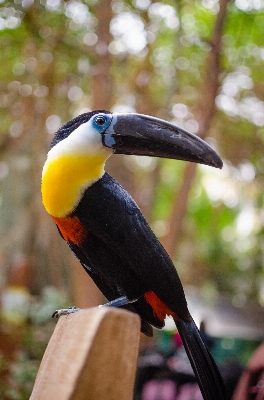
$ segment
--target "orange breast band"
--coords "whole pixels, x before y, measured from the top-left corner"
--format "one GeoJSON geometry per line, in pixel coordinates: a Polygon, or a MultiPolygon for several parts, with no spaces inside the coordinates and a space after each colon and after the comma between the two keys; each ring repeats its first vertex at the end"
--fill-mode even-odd
{"type": "Polygon", "coordinates": [[[74,217],[68,217],[60,218],[52,217],[54,221],[58,227],[65,241],[75,243],[73,244],[79,245],[84,241],[87,236],[87,231],[83,226],[78,218],[76,216],[74,217]]]}

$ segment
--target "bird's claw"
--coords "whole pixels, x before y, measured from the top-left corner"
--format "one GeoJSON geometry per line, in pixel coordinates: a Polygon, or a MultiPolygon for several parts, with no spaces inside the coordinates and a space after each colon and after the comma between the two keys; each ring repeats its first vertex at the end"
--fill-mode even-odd
{"type": "Polygon", "coordinates": [[[58,318],[63,315],[67,315],[73,313],[74,313],[80,310],[78,307],[74,306],[64,309],[62,309],[54,310],[56,311],[52,314],[52,318],[58,318]]]}

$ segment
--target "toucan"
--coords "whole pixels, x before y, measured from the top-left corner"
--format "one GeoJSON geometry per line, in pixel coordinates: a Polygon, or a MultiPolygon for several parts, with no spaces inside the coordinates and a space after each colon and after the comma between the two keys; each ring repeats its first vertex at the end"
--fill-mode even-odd
{"type": "MultiPolygon", "coordinates": [[[[226,399],[224,383],[217,367],[189,311],[181,282],[172,261],[163,247],[152,231],[134,200],[122,186],[105,171],[105,162],[113,154],[139,155],[161,157],[188,161],[222,168],[222,159],[205,141],[181,128],[161,119],[135,113],[114,113],[99,110],[81,114],[61,127],[53,137],[42,174],[42,198],[44,206],[56,224],[60,234],[103,294],[110,301],[104,305],[123,307],[139,315],[141,319],[141,331],[147,335],[152,336],[152,326],[162,329],[166,315],[172,315],[205,400],[226,399]]],[[[54,316],[60,316],[66,310],[58,310],[54,316]]],[[[68,312],[77,311],[74,306],[68,312]]]]}

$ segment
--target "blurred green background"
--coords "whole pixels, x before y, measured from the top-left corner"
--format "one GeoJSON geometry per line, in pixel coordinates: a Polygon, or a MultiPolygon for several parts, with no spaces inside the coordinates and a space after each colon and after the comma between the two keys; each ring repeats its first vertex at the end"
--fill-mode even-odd
{"type": "MultiPolygon", "coordinates": [[[[42,206],[40,190],[41,172],[52,136],[61,125],[80,113],[95,109],[148,114],[171,121],[204,138],[220,153],[225,162],[222,171],[177,161],[128,156],[114,156],[108,161],[107,169],[133,196],[141,208],[152,228],[172,258],[189,295],[196,292],[202,307],[199,314],[196,309],[197,301],[190,307],[198,323],[205,319],[208,333],[221,341],[224,336],[247,341],[246,351],[236,350],[235,354],[243,364],[264,336],[264,320],[262,307],[264,303],[264,211],[263,207],[264,155],[264,0],[203,0],[199,1],[103,0],[70,1],[56,0],[0,0],[0,234],[0,298],[1,310],[0,333],[0,399],[28,399],[42,355],[55,323],[49,318],[55,308],[74,304],[80,307],[94,306],[104,301],[101,295],[70,253],[42,206]]],[[[223,344],[221,352],[230,350],[230,345],[223,344]]]]}

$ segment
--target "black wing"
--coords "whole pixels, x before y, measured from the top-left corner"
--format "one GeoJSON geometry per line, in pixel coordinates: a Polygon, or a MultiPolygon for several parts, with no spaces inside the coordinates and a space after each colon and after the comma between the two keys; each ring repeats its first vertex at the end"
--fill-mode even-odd
{"type": "MultiPolygon", "coordinates": [[[[119,292],[118,288],[115,283],[111,280],[105,278],[98,270],[100,264],[95,263],[95,261],[91,264],[80,247],[72,243],[68,243],[69,246],[82,265],[86,271],[90,276],[106,298],[111,301],[119,297],[122,293],[119,292]],[[95,268],[91,267],[95,265],[95,268]]],[[[122,306],[121,307],[138,314],[148,316],[146,321],[142,316],[141,321],[141,331],[148,336],[153,336],[153,330],[149,323],[154,326],[158,328],[163,328],[164,324],[154,317],[151,307],[145,302],[143,297],[137,301],[137,310],[132,303],[122,306]]]]}
{"type": "MultiPolygon", "coordinates": [[[[90,234],[87,240],[80,248],[82,255],[77,255],[81,261],[91,273],[101,276],[101,282],[108,282],[109,287],[113,288],[113,292],[118,296],[125,295],[130,299],[138,298],[148,291],[152,291],[180,318],[188,321],[190,317],[184,293],[179,277],[173,264],[168,255],[150,228],[140,210],[130,195],[110,176],[106,173],[103,177],[86,190],[81,201],[77,207],[73,215],[77,215],[82,224],[90,234]]],[[[104,292],[100,286],[95,280],[100,289],[104,292]]]]}

